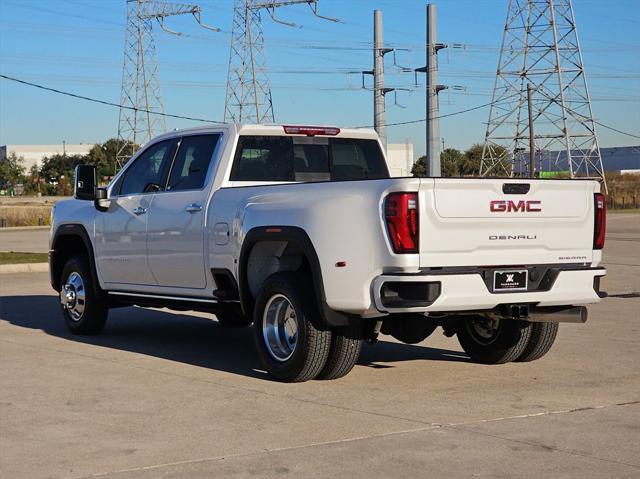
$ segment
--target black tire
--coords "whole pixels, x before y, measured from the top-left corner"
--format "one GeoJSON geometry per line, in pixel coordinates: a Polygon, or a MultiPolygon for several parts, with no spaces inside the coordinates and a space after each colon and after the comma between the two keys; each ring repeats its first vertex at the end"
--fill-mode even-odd
{"type": "Polygon", "coordinates": [[[216,314],[216,318],[221,326],[228,328],[244,328],[250,326],[252,323],[252,319],[238,313],[220,313],[216,314]]]}
{"type": "Polygon", "coordinates": [[[68,297],[66,293],[72,294],[73,300],[68,300],[66,305],[61,302],[62,315],[69,331],[75,334],[90,335],[99,334],[104,328],[108,314],[108,307],[97,284],[94,283],[88,260],[85,255],[73,256],[68,260],[62,270],[60,282],[61,288],[61,300],[68,297]],[[82,312],[77,311],[82,307],[82,312]]]}
{"type": "MultiPolygon", "coordinates": [[[[254,311],[254,335],[259,356],[267,372],[277,379],[284,382],[301,382],[313,379],[322,371],[330,351],[331,339],[331,331],[321,326],[317,304],[312,293],[312,289],[305,277],[294,273],[278,273],[269,277],[262,286],[257,296],[254,311]],[[282,310],[275,307],[277,301],[292,306],[293,312],[282,327],[282,331],[287,330],[288,321],[295,321],[295,344],[287,357],[283,352],[279,360],[273,351],[277,349],[276,344],[268,345],[263,326],[267,323],[265,311],[269,304],[278,313],[282,310]]],[[[291,310],[287,307],[284,314],[291,310]]],[[[277,337],[282,340],[282,336],[277,337]]]]}
{"type": "Polygon", "coordinates": [[[331,345],[328,357],[325,366],[317,377],[318,379],[329,380],[337,379],[346,376],[354,367],[360,355],[363,340],[358,339],[358,332],[353,328],[341,328],[332,331],[331,345]]]}
{"type": "Polygon", "coordinates": [[[531,331],[530,338],[523,352],[516,360],[519,362],[527,362],[539,359],[545,355],[551,348],[555,341],[558,330],[558,323],[548,323],[533,323],[528,327],[531,331]]]}
{"type": "Polygon", "coordinates": [[[484,337],[478,333],[477,325],[487,324],[482,317],[473,317],[464,320],[457,332],[457,336],[461,346],[474,362],[485,364],[502,364],[516,360],[524,351],[529,341],[531,329],[526,322],[507,319],[499,321],[498,326],[484,337]]]}

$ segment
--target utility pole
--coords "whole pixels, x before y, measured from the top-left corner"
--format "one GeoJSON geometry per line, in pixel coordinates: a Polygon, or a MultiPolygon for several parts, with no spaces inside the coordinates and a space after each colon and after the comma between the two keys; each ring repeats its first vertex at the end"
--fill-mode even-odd
{"type": "MultiPolygon", "coordinates": [[[[606,186],[603,167],[572,4],[572,0],[509,0],[496,77],[485,137],[480,172],[481,176],[514,176],[517,172],[516,164],[526,162],[524,153],[528,146],[531,156],[535,151],[535,141],[540,152],[539,173],[543,168],[558,173],[566,172],[572,177],[584,177],[598,179],[606,186]],[[525,109],[529,111],[528,118],[525,109]]],[[[529,175],[536,171],[529,158],[529,175]]],[[[520,173],[525,174],[527,168],[522,164],[520,173]]]]}
{"type": "Polygon", "coordinates": [[[529,162],[529,174],[530,178],[535,178],[535,145],[534,126],[533,115],[532,100],[533,88],[531,83],[527,83],[527,88],[528,113],[529,133],[529,155],[530,153],[529,162]]]}
{"type": "Polygon", "coordinates": [[[441,177],[440,146],[439,109],[439,101],[438,96],[439,92],[447,88],[446,86],[437,84],[438,61],[437,56],[438,52],[442,49],[447,48],[446,44],[437,43],[436,16],[436,6],[433,4],[427,4],[426,9],[426,66],[415,70],[426,74],[426,142],[427,164],[427,175],[433,177],[441,177]]]}
{"type": "Polygon", "coordinates": [[[387,143],[386,130],[386,107],[385,98],[387,93],[394,90],[391,88],[385,88],[384,83],[384,56],[394,50],[384,47],[383,34],[383,25],[382,12],[376,9],[374,12],[374,68],[373,72],[374,80],[374,127],[380,138],[385,148],[387,143]]]}
{"type": "Polygon", "coordinates": [[[227,82],[224,117],[225,121],[239,123],[271,123],[275,122],[271,90],[267,73],[267,65],[264,48],[264,40],[261,11],[267,12],[273,21],[293,28],[298,25],[277,18],[276,11],[282,7],[303,4],[308,5],[314,15],[319,18],[335,22],[339,20],[323,16],[318,13],[318,0],[235,0],[227,82]]]}
{"type": "Polygon", "coordinates": [[[386,132],[386,105],[385,100],[386,94],[396,90],[393,88],[386,88],[384,81],[384,59],[385,55],[394,51],[394,49],[384,47],[383,34],[383,27],[382,12],[379,10],[374,10],[374,25],[373,48],[373,70],[363,71],[363,89],[365,86],[364,75],[373,75],[374,111],[374,128],[378,134],[385,148],[387,143],[386,132]]]}

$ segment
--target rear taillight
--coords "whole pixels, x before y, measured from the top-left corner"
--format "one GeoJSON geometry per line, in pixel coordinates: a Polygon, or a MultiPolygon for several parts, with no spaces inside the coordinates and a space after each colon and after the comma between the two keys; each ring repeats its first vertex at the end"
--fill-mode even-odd
{"type": "Polygon", "coordinates": [[[419,249],[419,216],[418,197],[417,193],[403,193],[392,193],[387,196],[385,202],[385,217],[390,239],[394,252],[402,254],[411,253],[418,253],[419,249]]]}
{"type": "Polygon", "coordinates": [[[594,206],[595,210],[594,221],[594,230],[593,249],[601,249],[604,247],[606,230],[606,205],[605,196],[600,193],[594,193],[594,206]]]}

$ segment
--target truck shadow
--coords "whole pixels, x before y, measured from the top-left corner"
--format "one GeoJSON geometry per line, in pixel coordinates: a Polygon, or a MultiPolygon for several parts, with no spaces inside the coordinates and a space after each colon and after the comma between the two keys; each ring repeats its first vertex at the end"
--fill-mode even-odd
{"type": "MultiPolygon", "coordinates": [[[[34,296],[10,296],[0,297],[0,320],[20,327],[41,330],[50,335],[72,341],[142,354],[201,367],[215,369],[236,374],[264,379],[270,378],[262,369],[254,346],[253,333],[250,328],[238,329],[223,328],[216,321],[192,315],[130,307],[110,310],[108,323],[102,334],[97,336],[76,336],[68,332],[60,316],[57,296],[38,295],[34,296]]],[[[409,360],[455,361],[469,361],[468,357],[461,352],[390,342],[382,340],[373,347],[364,346],[358,365],[376,368],[395,367],[390,363],[409,360]]]]}

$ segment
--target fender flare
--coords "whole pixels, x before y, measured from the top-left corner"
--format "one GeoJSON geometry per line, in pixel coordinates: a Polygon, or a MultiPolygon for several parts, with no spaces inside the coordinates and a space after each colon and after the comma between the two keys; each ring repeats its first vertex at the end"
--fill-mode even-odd
{"type": "Polygon", "coordinates": [[[81,239],[87,252],[92,278],[92,280],[98,291],[100,290],[100,284],[98,278],[93,246],[88,233],[82,224],[75,224],[61,224],[56,230],[53,236],[51,249],[49,252],[49,259],[50,281],[52,286],[56,291],[60,291],[60,286],[59,269],[64,266],[60,264],[60,268],[56,268],[57,264],[57,258],[56,260],[57,251],[56,247],[64,237],[75,236],[81,239]]]}
{"type": "Polygon", "coordinates": [[[244,237],[239,258],[238,271],[238,281],[240,301],[243,313],[249,317],[253,316],[255,302],[250,292],[247,275],[248,260],[254,245],[262,241],[286,241],[295,244],[300,247],[308,262],[311,271],[314,293],[322,322],[329,327],[349,326],[349,315],[332,310],[327,304],[320,264],[316,251],[308,235],[302,228],[290,226],[271,225],[252,228],[244,237]]]}

